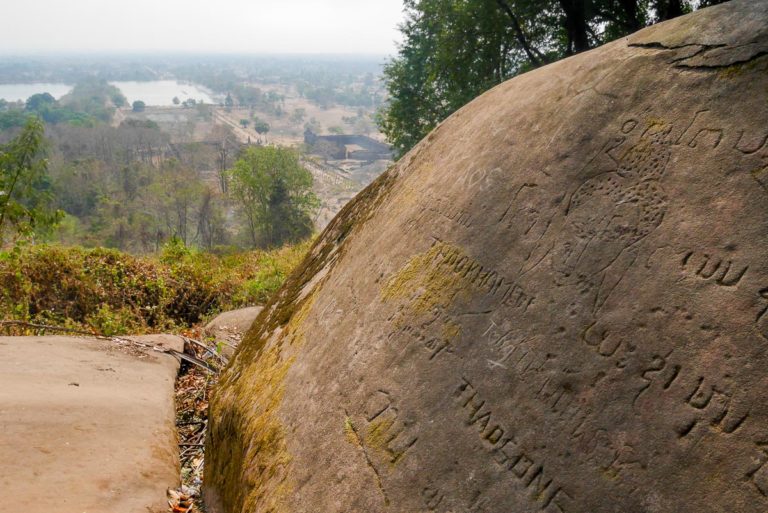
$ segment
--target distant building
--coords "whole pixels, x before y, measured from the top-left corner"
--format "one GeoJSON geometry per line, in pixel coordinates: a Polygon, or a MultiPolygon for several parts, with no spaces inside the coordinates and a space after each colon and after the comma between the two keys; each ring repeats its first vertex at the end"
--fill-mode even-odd
{"type": "Polygon", "coordinates": [[[336,160],[355,160],[371,162],[378,160],[392,160],[394,155],[391,146],[363,135],[317,135],[310,129],[306,129],[304,135],[304,142],[313,149],[317,149],[327,157],[336,160]]]}

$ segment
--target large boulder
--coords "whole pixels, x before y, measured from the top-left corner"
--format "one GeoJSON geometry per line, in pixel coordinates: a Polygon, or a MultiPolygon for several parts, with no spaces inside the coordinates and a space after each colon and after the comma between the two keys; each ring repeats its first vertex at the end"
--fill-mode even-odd
{"type": "Polygon", "coordinates": [[[755,513],[768,508],[768,1],[735,1],[646,29],[630,37],[507,81],[459,110],[339,214],[318,240],[307,259],[256,321],[224,374],[211,406],[206,462],[206,498],[212,512],[382,512],[755,513]]]}

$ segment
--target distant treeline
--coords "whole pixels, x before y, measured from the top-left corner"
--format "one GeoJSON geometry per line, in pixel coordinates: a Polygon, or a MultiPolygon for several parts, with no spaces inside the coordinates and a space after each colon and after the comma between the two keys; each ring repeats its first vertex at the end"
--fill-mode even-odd
{"type": "Polygon", "coordinates": [[[105,81],[91,78],[76,84],[71,92],[57,101],[51,94],[46,92],[36,94],[30,97],[23,103],[10,103],[0,98],[0,130],[19,127],[23,126],[30,115],[38,116],[49,124],[65,123],[77,126],[95,126],[99,123],[109,122],[112,118],[116,107],[123,107],[126,103],[126,99],[119,89],[109,84],[105,81]]]}
{"type": "Polygon", "coordinates": [[[378,80],[386,57],[308,56],[173,56],[123,55],[108,57],[87,56],[53,57],[0,57],[0,83],[49,82],[78,83],[95,79],[103,81],[147,81],[173,78],[201,84],[216,92],[234,94],[239,87],[252,82],[296,87],[301,95],[323,106],[328,106],[333,103],[357,107],[376,107],[383,100],[383,87],[378,80]]]}

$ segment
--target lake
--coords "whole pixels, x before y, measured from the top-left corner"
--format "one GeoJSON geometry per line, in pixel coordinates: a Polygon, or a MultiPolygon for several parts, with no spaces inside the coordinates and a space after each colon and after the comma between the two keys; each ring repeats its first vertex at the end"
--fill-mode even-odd
{"type": "Polygon", "coordinates": [[[4,99],[10,102],[17,101],[25,101],[32,95],[46,92],[58,99],[72,90],[72,86],[61,83],[21,83],[19,84],[0,84],[0,98],[4,99]]]}
{"type": "Polygon", "coordinates": [[[129,104],[139,100],[150,106],[173,106],[173,98],[177,96],[181,102],[192,99],[210,104],[218,104],[220,100],[212,93],[203,87],[188,83],[184,83],[172,80],[160,80],[147,82],[125,81],[118,81],[109,83],[119,88],[128,100],[129,104]]]}

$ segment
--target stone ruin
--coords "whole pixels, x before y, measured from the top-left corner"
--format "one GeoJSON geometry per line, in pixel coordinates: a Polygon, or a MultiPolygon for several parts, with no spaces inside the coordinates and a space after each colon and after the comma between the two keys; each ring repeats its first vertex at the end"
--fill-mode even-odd
{"type": "Polygon", "coordinates": [[[369,162],[373,162],[377,160],[393,160],[393,149],[389,145],[364,135],[339,134],[329,135],[318,135],[308,128],[304,131],[304,143],[314,151],[320,151],[329,158],[337,160],[344,160],[348,159],[369,162]]]}

